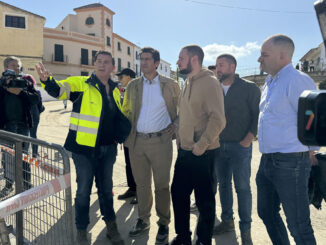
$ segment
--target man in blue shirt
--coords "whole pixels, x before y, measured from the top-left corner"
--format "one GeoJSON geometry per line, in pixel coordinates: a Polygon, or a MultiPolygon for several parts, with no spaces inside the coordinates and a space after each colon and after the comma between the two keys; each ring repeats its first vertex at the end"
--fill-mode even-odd
{"type": "Polygon", "coordinates": [[[300,94],[305,90],[312,90],[316,89],[314,82],[309,76],[297,70],[292,66],[291,61],[294,50],[294,43],[290,38],[284,35],[274,35],[265,40],[261,49],[261,55],[258,60],[261,70],[269,74],[264,85],[261,98],[259,119],[258,126],[258,133],[259,147],[262,154],[260,165],[256,178],[257,188],[258,215],[263,220],[273,244],[282,245],[290,245],[286,229],[279,212],[281,203],[285,214],[289,229],[297,245],[302,244],[307,244],[312,245],[316,244],[310,219],[310,215],[308,195],[308,181],[311,165],[315,160],[312,150],[308,147],[301,144],[298,139],[297,134],[297,123],[298,101],[300,94]]]}

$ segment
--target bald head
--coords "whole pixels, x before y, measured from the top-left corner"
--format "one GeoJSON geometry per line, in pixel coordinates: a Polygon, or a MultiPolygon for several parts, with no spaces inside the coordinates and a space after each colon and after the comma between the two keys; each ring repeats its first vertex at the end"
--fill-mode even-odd
{"type": "Polygon", "coordinates": [[[289,37],[285,35],[281,34],[278,34],[271,36],[264,41],[264,43],[268,41],[270,41],[275,47],[279,49],[285,54],[287,54],[287,55],[290,60],[292,59],[295,47],[293,40],[289,37]]]}
{"type": "Polygon", "coordinates": [[[274,76],[276,74],[284,67],[292,62],[292,58],[294,51],[294,44],[291,38],[285,35],[281,34],[277,34],[270,37],[266,39],[263,43],[261,50],[261,55],[258,60],[260,63],[260,69],[265,72],[274,76]]]}

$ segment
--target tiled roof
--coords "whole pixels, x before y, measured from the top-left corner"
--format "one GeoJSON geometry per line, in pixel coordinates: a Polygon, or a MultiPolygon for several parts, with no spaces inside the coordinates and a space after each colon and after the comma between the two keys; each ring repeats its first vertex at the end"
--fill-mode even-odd
{"type": "Polygon", "coordinates": [[[79,7],[78,8],[74,8],[74,10],[78,10],[82,9],[93,8],[103,7],[105,6],[99,3],[93,3],[95,4],[91,4],[79,7]]]}
{"type": "Polygon", "coordinates": [[[45,19],[45,17],[41,16],[25,10],[14,6],[9,4],[2,1],[0,1],[0,5],[1,4],[5,6],[19,10],[29,14],[31,14],[38,17],[45,19]]]}
{"type": "Polygon", "coordinates": [[[105,9],[113,15],[115,14],[115,13],[104,5],[100,3],[92,3],[94,4],[90,4],[75,8],[74,7],[74,11],[81,11],[89,9],[99,8],[103,8],[105,9]]]}

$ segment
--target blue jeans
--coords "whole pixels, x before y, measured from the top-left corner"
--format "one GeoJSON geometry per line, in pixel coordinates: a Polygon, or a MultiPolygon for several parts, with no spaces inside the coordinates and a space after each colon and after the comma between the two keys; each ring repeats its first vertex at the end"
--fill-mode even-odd
{"type": "Polygon", "coordinates": [[[231,221],[233,218],[233,209],[232,176],[233,178],[238,200],[238,209],[240,220],[239,224],[241,232],[245,232],[251,228],[252,197],[250,185],[252,149],[252,144],[248,147],[243,147],[237,142],[221,142],[215,165],[219,181],[219,191],[222,210],[221,217],[222,221],[231,221]]]}
{"type": "Polygon", "coordinates": [[[257,188],[258,215],[263,220],[273,244],[282,245],[290,245],[286,229],[279,212],[281,203],[284,211],[289,229],[297,245],[314,245],[316,244],[310,219],[310,215],[308,195],[308,180],[311,168],[309,160],[309,156],[308,152],[302,152],[298,153],[278,153],[262,154],[260,165],[256,178],[257,188]]]}
{"type": "Polygon", "coordinates": [[[117,148],[116,144],[105,146],[101,146],[98,156],[89,155],[85,155],[72,153],[72,157],[76,168],[77,180],[77,191],[75,201],[75,221],[77,229],[82,230],[86,230],[89,223],[89,217],[90,197],[94,176],[95,178],[96,186],[98,190],[98,195],[101,213],[103,216],[103,220],[108,221],[115,220],[116,216],[113,207],[113,197],[112,193],[113,183],[112,179],[113,167],[117,153],[117,148]]]}

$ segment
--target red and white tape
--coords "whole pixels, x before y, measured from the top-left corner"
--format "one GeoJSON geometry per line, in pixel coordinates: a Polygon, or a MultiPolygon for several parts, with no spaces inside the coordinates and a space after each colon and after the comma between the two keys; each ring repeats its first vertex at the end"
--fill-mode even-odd
{"type": "Polygon", "coordinates": [[[1,202],[0,203],[0,218],[3,218],[7,216],[17,212],[33,204],[59,192],[62,190],[67,188],[71,186],[70,173],[68,173],[50,181],[21,193],[18,194],[1,202]]]}
{"type": "MultiPolygon", "coordinates": [[[[28,163],[33,167],[40,168],[46,172],[54,176],[58,176],[63,174],[63,169],[53,165],[45,160],[44,159],[48,158],[47,154],[43,159],[42,161],[39,157],[37,158],[30,156],[24,153],[23,152],[23,156],[22,160],[28,163]]],[[[2,152],[7,153],[14,157],[15,155],[15,150],[12,149],[4,146],[1,146],[0,149],[2,152]]]]}

